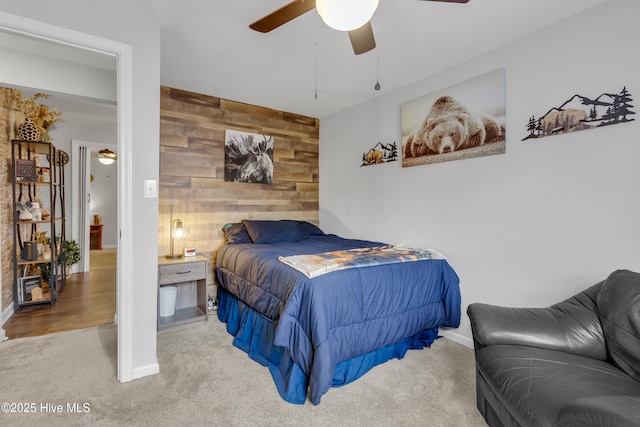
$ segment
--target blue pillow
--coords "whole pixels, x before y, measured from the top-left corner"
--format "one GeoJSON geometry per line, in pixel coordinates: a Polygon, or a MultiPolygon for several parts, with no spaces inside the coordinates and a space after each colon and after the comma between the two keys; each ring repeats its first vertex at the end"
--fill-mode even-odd
{"type": "Polygon", "coordinates": [[[299,228],[305,237],[310,236],[322,236],[326,235],[322,230],[313,224],[306,221],[296,221],[297,224],[299,228]]]}
{"type": "Polygon", "coordinates": [[[246,243],[253,243],[243,223],[233,223],[231,224],[226,224],[222,229],[224,233],[226,242],[231,244],[246,243]]]}
{"type": "Polygon", "coordinates": [[[305,236],[298,226],[297,221],[285,220],[242,220],[249,236],[254,243],[265,243],[288,242],[293,242],[301,240],[305,236]]]}

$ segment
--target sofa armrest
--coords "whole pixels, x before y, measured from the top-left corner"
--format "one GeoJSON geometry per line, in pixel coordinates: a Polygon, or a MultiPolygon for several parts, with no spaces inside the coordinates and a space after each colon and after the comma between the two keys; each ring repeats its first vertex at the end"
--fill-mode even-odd
{"type": "Polygon", "coordinates": [[[479,303],[470,304],[467,313],[470,319],[476,349],[489,345],[522,345],[561,351],[600,360],[606,360],[607,354],[604,336],[597,312],[595,300],[602,282],[562,302],[546,308],[518,308],[502,307],[479,303]]]}

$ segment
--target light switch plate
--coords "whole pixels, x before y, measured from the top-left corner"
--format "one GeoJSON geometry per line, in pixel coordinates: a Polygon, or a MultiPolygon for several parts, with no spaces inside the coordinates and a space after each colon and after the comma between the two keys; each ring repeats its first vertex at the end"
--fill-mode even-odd
{"type": "Polygon", "coordinates": [[[145,180],[144,183],[144,198],[158,198],[158,191],[157,180],[145,180]]]}

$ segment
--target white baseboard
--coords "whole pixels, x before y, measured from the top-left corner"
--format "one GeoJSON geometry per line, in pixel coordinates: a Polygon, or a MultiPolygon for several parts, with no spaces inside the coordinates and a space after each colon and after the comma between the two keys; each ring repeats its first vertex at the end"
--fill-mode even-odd
{"type": "Polygon", "coordinates": [[[8,306],[2,312],[2,326],[14,313],[14,306],[15,305],[11,304],[8,306]]]}
{"type": "Polygon", "coordinates": [[[472,349],[474,348],[473,341],[472,339],[458,333],[454,330],[446,330],[440,329],[439,332],[442,336],[453,341],[472,349]]]}
{"type": "Polygon", "coordinates": [[[140,367],[132,369],[132,380],[152,375],[159,374],[159,365],[156,361],[156,363],[145,366],[140,367]]]}
{"type": "MultiPolygon", "coordinates": [[[[14,311],[14,305],[10,304],[7,308],[2,311],[1,319],[1,323],[3,326],[5,322],[13,315],[14,311]]],[[[5,331],[1,326],[0,329],[0,343],[8,339],[5,331]]]]}

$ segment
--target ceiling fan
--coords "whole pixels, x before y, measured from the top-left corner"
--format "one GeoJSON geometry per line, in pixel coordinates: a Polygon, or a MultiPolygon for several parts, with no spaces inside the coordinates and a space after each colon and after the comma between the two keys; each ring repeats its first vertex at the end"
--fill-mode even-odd
{"type": "MultiPolygon", "coordinates": [[[[257,32],[267,33],[315,8],[326,23],[333,28],[343,31],[347,31],[355,54],[359,55],[375,48],[376,44],[370,20],[378,4],[378,0],[371,0],[361,1],[359,7],[363,10],[354,10],[354,1],[334,0],[295,0],[252,23],[248,26],[257,32]],[[354,27],[345,26],[341,19],[352,14],[361,14],[364,18],[354,27]],[[331,20],[332,16],[338,19],[337,23],[331,20]]],[[[428,1],[459,3],[466,3],[470,0],[421,0],[428,1]]]]}

